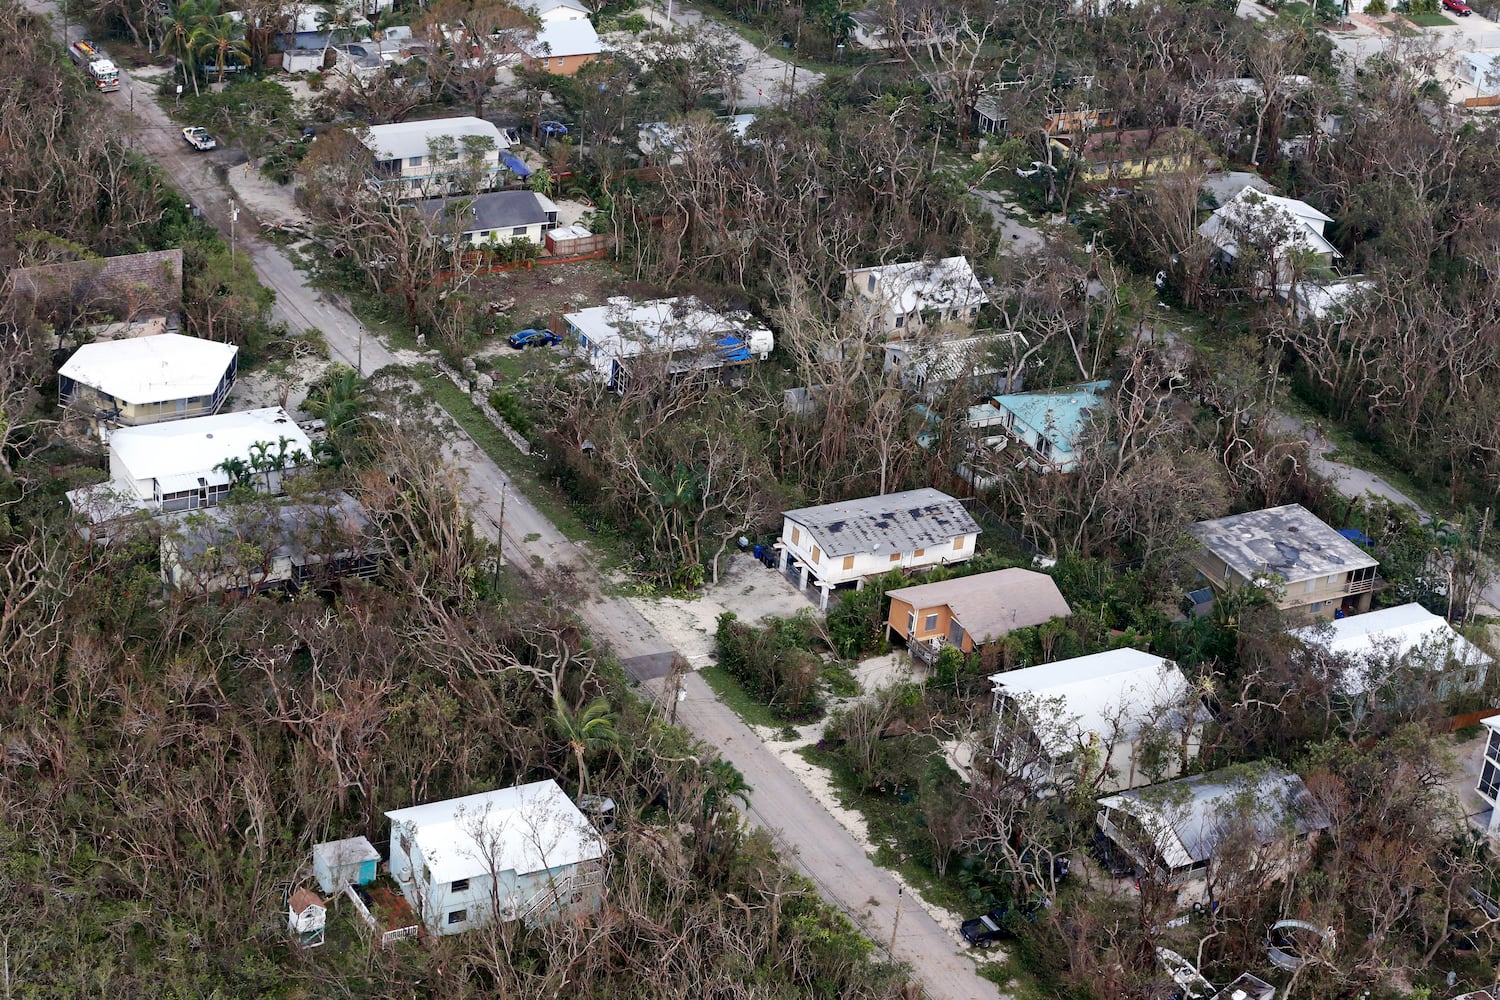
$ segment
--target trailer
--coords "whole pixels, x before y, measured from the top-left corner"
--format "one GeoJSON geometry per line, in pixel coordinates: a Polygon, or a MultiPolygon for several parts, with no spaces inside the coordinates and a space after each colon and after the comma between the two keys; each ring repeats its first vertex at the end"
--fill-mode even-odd
{"type": "Polygon", "coordinates": [[[80,67],[100,92],[115,92],[120,90],[120,76],[118,68],[97,44],[86,40],[80,40],[69,45],[68,52],[74,63],[80,67]]]}

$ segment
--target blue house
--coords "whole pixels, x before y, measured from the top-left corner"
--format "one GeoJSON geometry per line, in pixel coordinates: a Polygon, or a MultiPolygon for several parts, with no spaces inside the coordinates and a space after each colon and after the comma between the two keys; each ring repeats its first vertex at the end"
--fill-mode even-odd
{"type": "Polygon", "coordinates": [[[994,396],[986,403],[970,408],[968,424],[972,431],[980,432],[985,446],[997,452],[1014,442],[1024,447],[1025,460],[1038,470],[1068,473],[1077,469],[1077,452],[1094,411],[1104,400],[1111,383],[1107,381],[1095,381],[1063,389],[994,396]]]}
{"type": "Polygon", "coordinates": [[[367,838],[360,836],[343,840],[321,843],[314,846],[312,852],[314,876],[324,893],[331,896],[341,891],[348,885],[365,885],[374,880],[380,855],[367,838]]]}

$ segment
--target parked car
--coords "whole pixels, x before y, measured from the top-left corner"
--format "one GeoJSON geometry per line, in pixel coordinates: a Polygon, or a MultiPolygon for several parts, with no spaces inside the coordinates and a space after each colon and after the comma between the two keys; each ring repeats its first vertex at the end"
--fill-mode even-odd
{"type": "Polygon", "coordinates": [[[1019,924],[1033,922],[1047,903],[1043,900],[1020,906],[1009,904],[963,922],[960,929],[962,936],[972,947],[988,947],[1003,940],[1015,938],[1019,924]]]}
{"type": "Polygon", "coordinates": [[[1442,6],[1460,16],[1468,16],[1472,13],[1472,9],[1465,0],[1442,0],[1442,6]]]}
{"type": "Polygon", "coordinates": [[[187,127],[182,130],[183,139],[195,149],[201,151],[208,151],[216,148],[216,141],[203,127],[187,127]]]}
{"type": "Polygon", "coordinates": [[[561,343],[561,338],[556,334],[548,330],[536,329],[526,329],[515,332],[508,337],[508,342],[511,347],[519,350],[531,346],[549,346],[561,343]]]}
{"type": "Polygon", "coordinates": [[[568,134],[568,127],[561,122],[549,120],[543,120],[538,123],[539,129],[543,135],[548,137],[565,136],[568,134]]]}

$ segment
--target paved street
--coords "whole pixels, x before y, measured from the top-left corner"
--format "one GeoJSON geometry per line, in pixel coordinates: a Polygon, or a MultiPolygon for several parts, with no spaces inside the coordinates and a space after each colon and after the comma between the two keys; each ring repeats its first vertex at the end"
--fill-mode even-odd
{"type": "MultiPolygon", "coordinates": [[[[821,83],[824,75],[820,72],[795,66],[791,63],[757,47],[741,36],[734,34],[745,68],[739,79],[737,108],[751,110],[781,103],[789,90],[801,94],[821,83]]],[[[671,23],[680,28],[700,25],[704,20],[702,13],[675,1],[671,8],[671,23]]],[[[668,24],[665,8],[649,4],[641,8],[652,25],[663,26],[668,24]]]]}
{"type": "MultiPolygon", "coordinates": [[[[894,957],[909,963],[933,1000],[989,1000],[1000,996],[994,985],[979,977],[959,942],[918,906],[898,898],[898,885],[778,761],[732,711],[722,706],[699,676],[685,678],[686,699],[679,708],[678,721],[740,768],[754,791],[748,819],[772,832],[796,866],[813,881],[828,901],[848,913],[879,946],[888,947],[900,906],[894,957]]],[[[505,490],[504,549],[517,566],[531,566],[533,555],[549,566],[572,565],[586,571],[593,562],[587,551],[572,543],[512,486],[506,473],[469,440],[460,467],[468,482],[465,492],[480,530],[493,540],[500,517],[500,496],[505,490]]],[[[251,255],[261,281],[276,292],[275,316],[296,330],[321,330],[334,357],[354,366],[360,350],[360,321],[314,288],[281,249],[258,238],[254,221],[242,210],[237,227],[237,249],[251,255]]],[[[213,173],[212,156],[193,152],[142,83],[134,98],[136,147],[152,155],[182,192],[228,236],[228,194],[213,173]]],[[[672,649],[626,600],[597,595],[577,610],[596,635],[616,651],[648,694],[655,696],[672,649]]],[[[364,369],[369,372],[392,362],[395,357],[371,335],[363,338],[364,369]]],[[[128,120],[136,82],[127,78],[120,92],[102,97],[118,105],[122,122],[128,120]]],[[[53,3],[31,0],[31,9],[51,14],[53,3]]]]}

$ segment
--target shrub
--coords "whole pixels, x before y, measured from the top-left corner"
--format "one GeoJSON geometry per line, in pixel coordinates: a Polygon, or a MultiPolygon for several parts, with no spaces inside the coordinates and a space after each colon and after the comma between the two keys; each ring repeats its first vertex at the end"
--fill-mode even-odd
{"type": "Polygon", "coordinates": [[[824,707],[818,683],[822,667],[822,659],[808,648],[815,625],[808,614],[778,620],[763,628],[742,623],[732,612],[719,616],[716,637],[719,665],[753,696],[764,702],[779,720],[801,722],[822,717],[824,707]]]}

